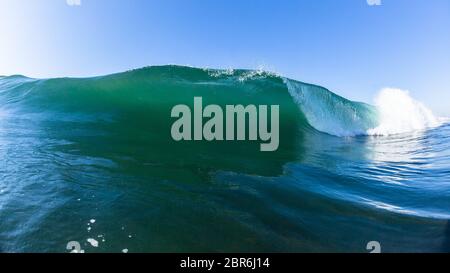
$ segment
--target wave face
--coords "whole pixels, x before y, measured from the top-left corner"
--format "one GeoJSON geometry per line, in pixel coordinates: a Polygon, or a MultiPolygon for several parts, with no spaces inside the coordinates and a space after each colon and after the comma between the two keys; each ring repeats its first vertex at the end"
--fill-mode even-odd
{"type": "Polygon", "coordinates": [[[379,240],[385,252],[450,251],[450,159],[450,126],[438,123],[429,110],[402,91],[386,90],[381,92],[375,106],[348,100],[324,88],[261,71],[243,70],[218,70],[173,66],[158,66],[93,78],[30,79],[22,76],[0,77],[0,227],[0,252],[65,252],[67,241],[80,241],[87,252],[118,252],[126,248],[133,252],[316,252],[366,252],[367,241],[379,240]],[[280,105],[280,146],[276,152],[262,153],[255,141],[208,142],[204,141],[174,142],[170,135],[172,107],[181,103],[193,107],[194,96],[202,96],[204,104],[233,105],[280,105]],[[95,238],[100,244],[93,248],[86,240],[95,238]]]}
{"type": "Polygon", "coordinates": [[[376,127],[379,123],[377,110],[373,106],[363,103],[350,101],[337,95],[322,87],[285,79],[289,91],[295,101],[299,106],[300,110],[306,117],[310,125],[319,131],[338,136],[346,136],[365,135],[372,128],[376,127]]]}

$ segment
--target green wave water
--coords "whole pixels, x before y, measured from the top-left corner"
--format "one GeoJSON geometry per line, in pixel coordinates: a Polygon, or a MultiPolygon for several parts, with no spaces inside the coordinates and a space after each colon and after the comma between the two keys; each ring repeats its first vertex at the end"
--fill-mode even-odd
{"type": "Polygon", "coordinates": [[[218,70],[173,66],[160,66],[140,69],[112,75],[90,78],[31,79],[21,76],[1,77],[0,85],[0,250],[7,252],[65,252],[68,241],[79,241],[87,252],[119,252],[126,247],[130,252],[203,251],[223,252],[252,251],[309,252],[313,251],[364,252],[368,241],[379,240],[385,251],[448,251],[450,198],[448,126],[385,137],[366,136],[370,130],[379,126],[382,121],[379,110],[373,106],[348,100],[318,86],[304,83],[266,72],[249,70],[218,70]],[[261,153],[257,141],[212,142],[202,141],[176,142],[171,138],[170,129],[174,120],[170,115],[172,107],[179,104],[193,105],[193,97],[203,97],[203,104],[231,105],[280,105],[280,146],[276,152],[261,153]],[[96,239],[100,245],[94,248],[86,239],[96,239]]]}

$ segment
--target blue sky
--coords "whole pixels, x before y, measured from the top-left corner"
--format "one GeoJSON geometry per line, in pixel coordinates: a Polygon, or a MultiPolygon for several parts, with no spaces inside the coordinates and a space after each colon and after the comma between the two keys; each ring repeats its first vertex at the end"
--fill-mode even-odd
{"type": "Polygon", "coordinates": [[[322,85],[343,96],[351,99],[371,102],[374,95],[383,87],[393,87],[410,90],[412,95],[426,104],[438,114],[450,116],[450,0],[382,0],[381,5],[371,6],[364,0],[272,0],[82,0],[80,5],[68,5],[66,0],[0,0],[0,75],[21,74],[33,77],[86,76],[106,74],[144,66],[173,63],[205,67],[230,68],[264,68],[298,80],[322,85]]]}

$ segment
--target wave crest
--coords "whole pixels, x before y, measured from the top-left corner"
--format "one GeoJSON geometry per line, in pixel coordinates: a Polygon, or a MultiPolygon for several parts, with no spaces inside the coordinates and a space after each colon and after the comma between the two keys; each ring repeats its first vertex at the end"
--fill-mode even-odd
{"type": "Polygon", "coordinates": [[[139,111],[150,116],[156,116],[155,111],[172,103],[176,104],[183,103],[194,96],[204,96],[217,103],[280,104],[287,108],[287,116],[296,116],[301,112],[301,129],[308,128],[340,137],[362,135],[387,135],[410,132],[436,126],[444,122],[434,116],[431,111],[422,104],[410,97],[408,91],[390,88],[382,89],[375,101],[375,106],[346,99],[323,87],[285,78],[277,74],[262,70],[222,69],[204,69],[171,65],[148,67],[111,75],[80,79],[67,78],[39,80],[27,78],[19,75],[0,78],[0,108],[18,108],[30,111],[46,111],[51,110],[71,112],[101,112],[106,115],[115,114],[123,110],[127,113],[139,111]]]}

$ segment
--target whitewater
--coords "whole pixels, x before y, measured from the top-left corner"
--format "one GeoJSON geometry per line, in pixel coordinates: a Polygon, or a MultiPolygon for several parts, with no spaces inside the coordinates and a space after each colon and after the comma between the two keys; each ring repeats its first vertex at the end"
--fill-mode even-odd
{"type": "Polygon", "coordinates": [[[384,252],[450,252],[450,125],[447,120],[437,117],[424,105],[404,90],[388,88],[379,91],[373,104],[351,101],[325,88],[262,71],[235,69],[224,70],[195,68],[170,65],[150,67],[110,75],[88,78],[33,79],[22,76],[0,77],[0,252],[67,252],[68,242],[79,242],[84,252],[199,252],[366,252],[367,242],[378,241],[384,252]],[[193,97],[202,97],[204,103],[217,105],[223,108],[227,105],[279,105],[279,147],[275,152],[261,153],[259,144],[251,141],[208,142],[204,141],[175,142],[171,136],[171,127],[175,120],[169,115],[174,105],[187,105],[193,110],[193,97]]]}

